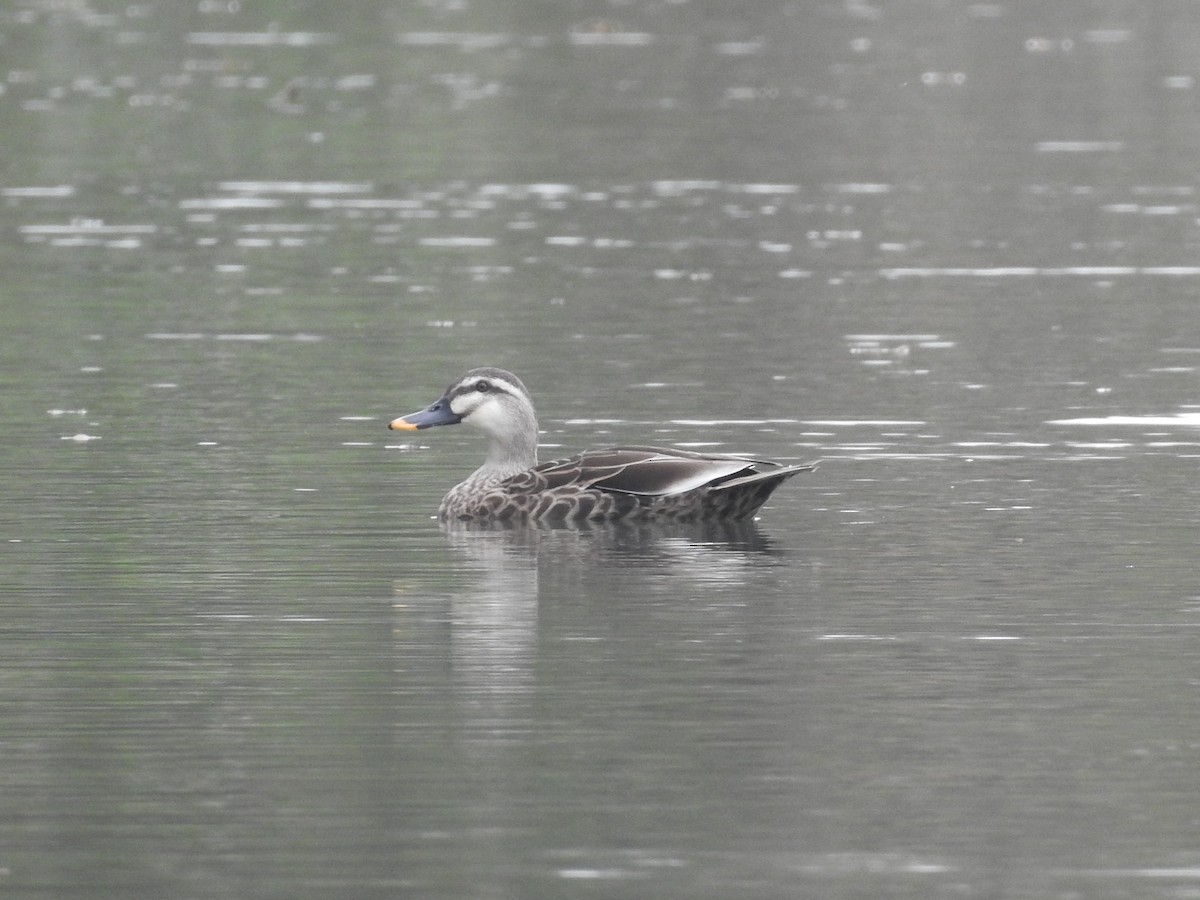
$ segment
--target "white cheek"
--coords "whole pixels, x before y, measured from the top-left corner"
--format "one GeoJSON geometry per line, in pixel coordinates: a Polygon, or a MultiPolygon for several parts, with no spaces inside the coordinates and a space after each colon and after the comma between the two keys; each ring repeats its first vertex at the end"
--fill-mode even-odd
{"type": "Polygon", "coordinates": [[[500,434],[505,432],[509,426],[502,412],[500,404],[493,402],[484,402],[472,410],[468,409],[465,413],[464,424],[469,424],[491,434],[500,434]]]}

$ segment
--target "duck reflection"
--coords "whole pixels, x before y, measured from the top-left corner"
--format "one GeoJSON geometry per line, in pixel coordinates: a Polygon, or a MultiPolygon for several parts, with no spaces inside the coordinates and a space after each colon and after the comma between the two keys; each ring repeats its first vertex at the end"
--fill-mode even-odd
{"type": "Polygon", "coordinates": [[[488,734],[500,737],[509,723],[523,718],[519,708],[532,686],[538,615],[538,572],[526,548],[509,534],[497,532],[466,539],[460,535],[450,535],[450,545],[459,559],[457,569],[462,581],[450,598],[450,659],[457,698],[464,704],[469,728],[472,723],[488,734]]]}
{"type": "Polygon", "coordinates": [[[582,524],[571,528],[473,526],[464,523],[442,526],[448,546],[459,560],[455,568],[461,581],[451,597],[451,656],[456,685],[464,699],[498,727],[509,709],[532,687],[540,617],[554,614],[554,605],[595,602],[599,610],[634,596],[684,598],[695,595],[711,608],[714,599],[742,598],[748,579],[781,552],[754,522],[582,524]]]}
{"type": "Polygon", "coordinates": [[[525,717],[521,707],[534,685],[534,671],[538,658],[539,625],[546,617],[561,623],[564,607],[585,618],[572,629],[607,631],[607,609],[639,601],[694,602],[711,616],[721,607],[720,619],[734,613],[753,589],[748,583],[783,552],[751,522],[581,524],[572,528],[458,523],[443,525],[443,534],[453,562],[439,561],[430,579],[439,585],[418,602],[410,582],[405,588],[404,617],[409,624],[399,632],[410,636],[417,619],[441,623],[431,630],[425,627],[419,657],[442,657],[454,693],[471,723],[496,737],[525,717]]]}
{"type": "Polygon", "coordinates": [[[704,716],[686,711],[698,672],[724,672],[760,641],[753,615],[770,603],[766,582],[779,579],[778,550],[754,522],[701,524],[631,523],[560,528],[447,525],[443,529],[444,551],[421,554],[431,566],[426,592],[409,581],[397,630],[398,653],[404,660],[398,723],[413,771],[437,772],[426,819],[480,871],[494,871],[521,852],[531,833],[545,846],[574,846],[561,829],[579,827],[574,805],[580,779],[601,778],[615,755],[627,754],[654,772],[663,721],[687,730],[704,716]]]}

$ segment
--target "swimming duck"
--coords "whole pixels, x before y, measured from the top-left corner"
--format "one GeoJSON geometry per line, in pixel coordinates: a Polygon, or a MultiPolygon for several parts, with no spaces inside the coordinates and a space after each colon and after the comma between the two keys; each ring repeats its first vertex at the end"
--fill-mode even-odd
{"type": "Polygon", "coordinates": [[[503,369],[488,367],[472,369],[448,387],[442,397],[426,408],[391,421],[389,429],[407,431],[464,423],[480,428],[491,438],[484,464],[444,496],[439,509],[440,520],[487,522],[513,520],[554,523],[641,520],[697,521],[702,520],[743,520],[751,516],[780,484],[792,476],[814,469],[816,464],[790,465],[738,456],[639,446],[584,451],[574,456],[537,464],[538,427],[531,396],[519,377],[503,369]]]}

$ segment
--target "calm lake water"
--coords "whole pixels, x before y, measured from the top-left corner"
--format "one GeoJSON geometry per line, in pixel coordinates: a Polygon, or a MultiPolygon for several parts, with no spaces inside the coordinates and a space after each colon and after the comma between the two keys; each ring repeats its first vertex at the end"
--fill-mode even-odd
{"type": "Polygon", "coordinates": [[[631,3],[88,4],[33,1],[0,5],[0,227],[3,453],[0,457],[0,888],[6,897],[1185,898],[1200,895],[1200,391],[1199,10],[1180,3],[631,3]],[[463,428],[394,436],[385,423],[430,402],[468,366],[512,368],[538,400],[545,457],[611,442],[704,447],[822,465],[783,487],[748,528],[443,531],[432,518],[442,493],[481,461],[482,437],[463,428]]]}

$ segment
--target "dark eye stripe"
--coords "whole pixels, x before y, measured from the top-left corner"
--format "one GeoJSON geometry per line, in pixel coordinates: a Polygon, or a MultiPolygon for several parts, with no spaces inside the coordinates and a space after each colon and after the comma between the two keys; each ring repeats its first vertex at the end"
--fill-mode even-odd
{"type": "Polygon", "coordinates": [[[495,379],[480,379],[476,378],[466,383],[456,386],[452,392],[452,396],[456,397],[477,392],[484,393],[497,393],[516,394],[515,389],[506,383],[495,379]]]}

